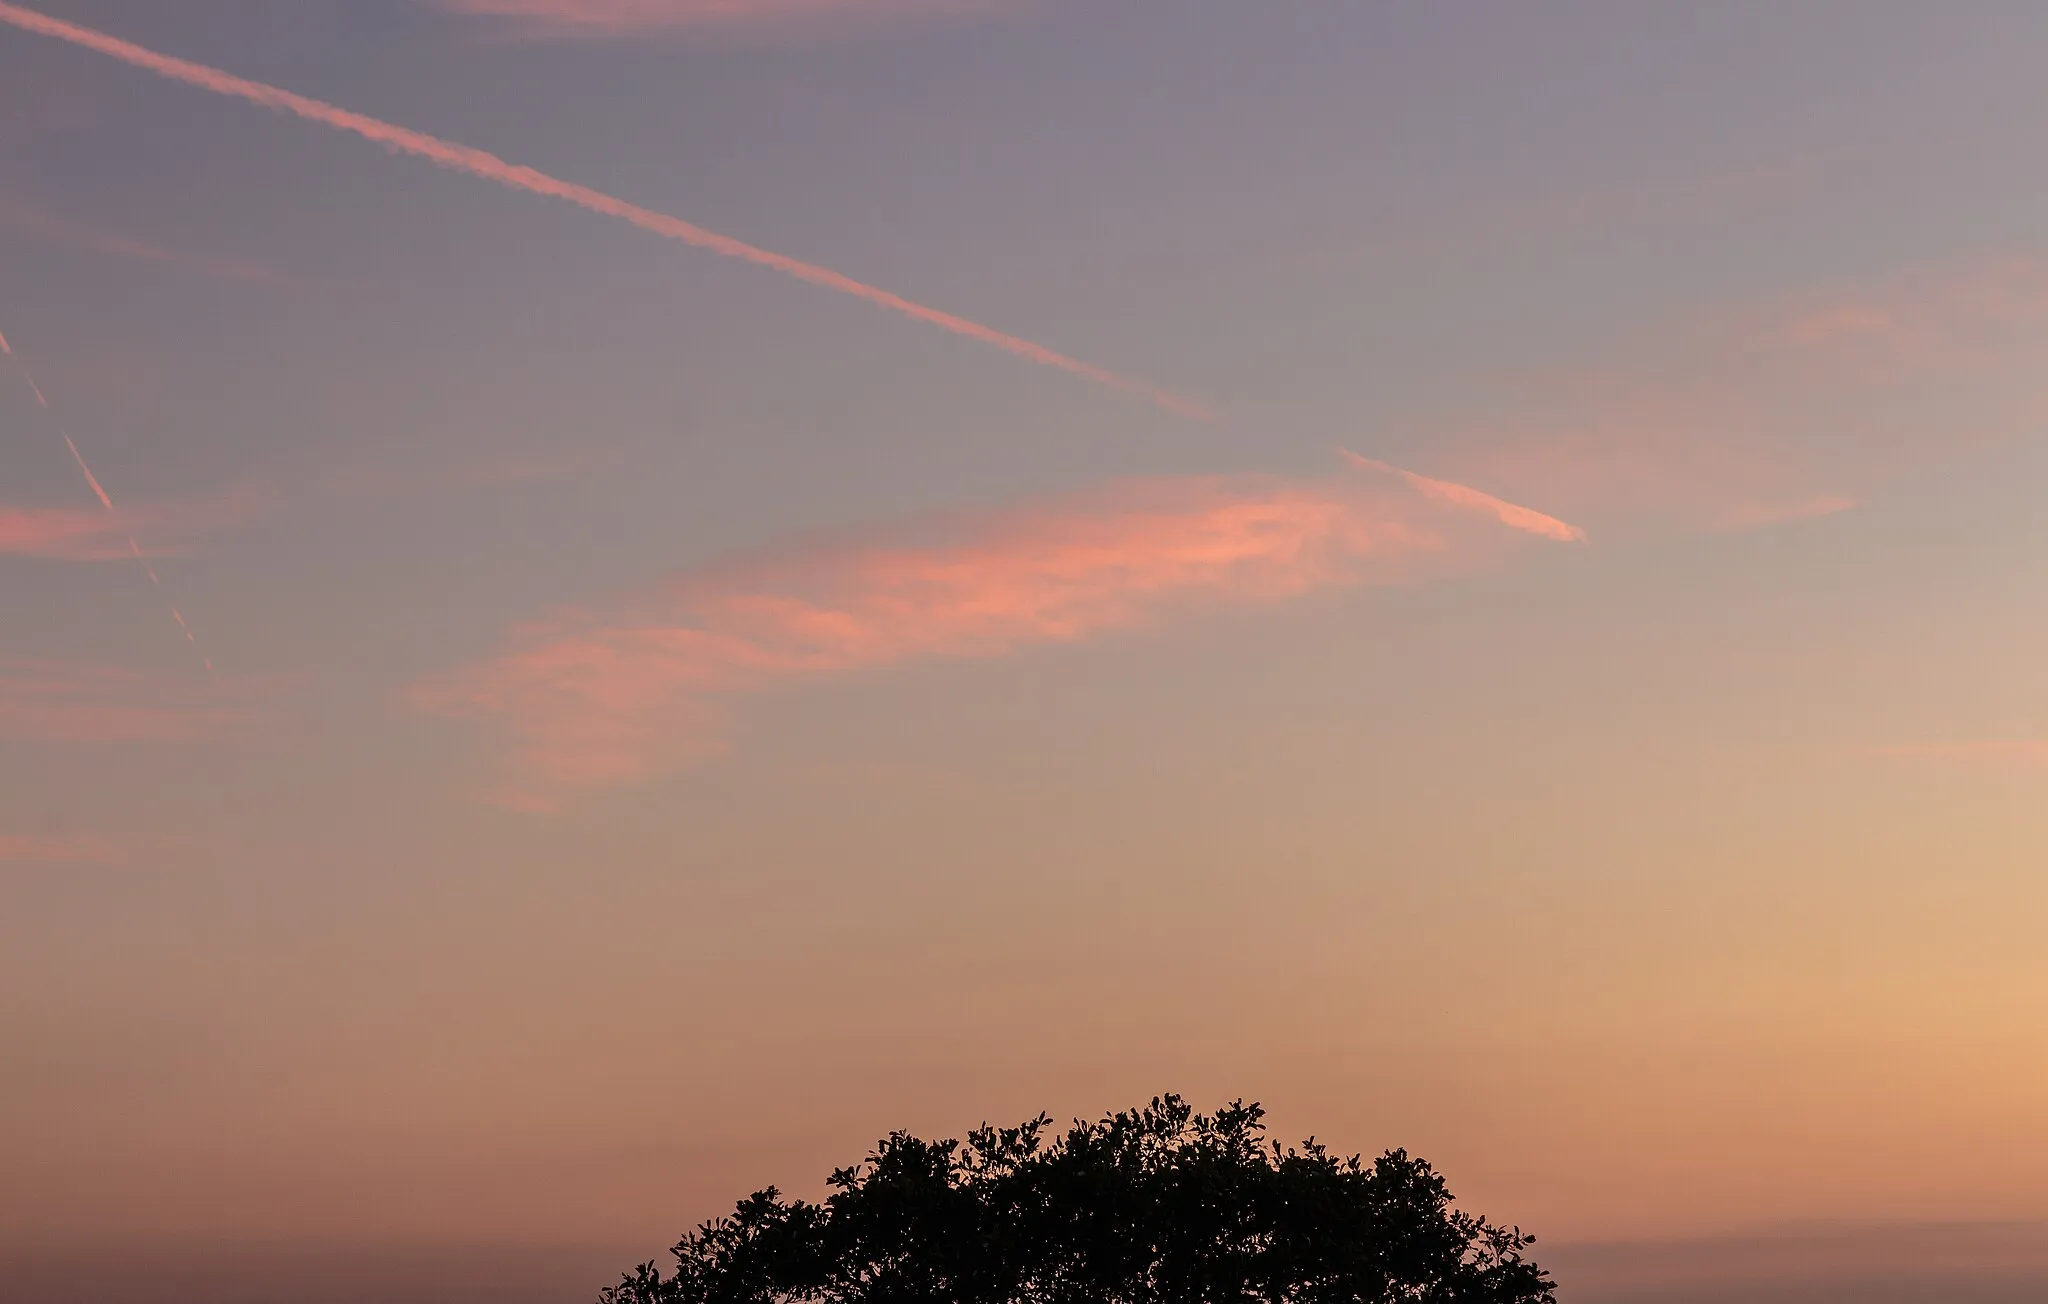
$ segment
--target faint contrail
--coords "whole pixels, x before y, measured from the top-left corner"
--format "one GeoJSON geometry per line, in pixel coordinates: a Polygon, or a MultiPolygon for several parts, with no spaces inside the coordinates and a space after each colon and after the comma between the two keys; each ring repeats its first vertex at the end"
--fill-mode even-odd
{"type": "MultiPolygon", "coordinates": [[[[118,517],[118,509],[70,436],[59,430],[69,452],[84,478],[107,512],[118,517]]],[[[4,335],[0,332],[0,353],[8,357],[35,397],[42,410],[54,419],[54,411],[33,376],[24,359],[14,352],[4,335]]],[[[133,535],[129,533],[127,540],[132,554],[161,596],[165,594],[162,581],[147,559],[133,535]]],[[[171,615],[188,642],[197,648],[196,637],[185,618],[174,603],[168,603],[171,615]]],[[[202,652],[201,660],[210,674],[216,667],[202,652]]]]}
{"type": "Polygon", "coordinates": [[[1067,356],[1040,345],[902,297],[831,270],[761,248],[528,167],[511,164],[495,155],[361,115],[323,102],[148,49],[98,31],[59,20],[0,0],[0,22],[87,48],[167,78],[306,118],[452,169],[537,194],[554,197],[630,223],[652,233],[780,271],[787,275],[853,296],[1025,358],[1143,398],[1177,415],[1207,421],[1216,415],[1203,404],[1067,356]]]}

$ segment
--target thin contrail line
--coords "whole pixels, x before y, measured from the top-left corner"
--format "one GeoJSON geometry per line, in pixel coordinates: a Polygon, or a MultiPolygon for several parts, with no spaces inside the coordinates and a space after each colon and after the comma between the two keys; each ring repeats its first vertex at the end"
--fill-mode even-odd
{"type": "Polygon", "coordinates": [[[658,235],[776,270],[801,280],[853,296],[1025,358],[1143,398],[1176,415],[1211,422],[1217,414],[1199,402],[1067,356],[1030,341],[914,301],[826,268],[766,250],[607,194],[506,161],[489,153],[385,122],[294,93],[142,47],[102,32],[73,24],[0,0],[0,22],[86,48],[170,79],[306,118],[448,168],[540,195],[551,196],[624,221],[658,235]]]}
{"type": "MultiPolygon", "coordinates": [[[[165,597],[171,616],[188,642],[197,652],[197,640],[189,624],[175,604],[169,601],[162,582],[133,535],[128,533],[126,540],[135,559],[160,595],[165,597]]],[[[99,479],[91,469],[74,441],[60,426],[59,431],[66,447],[85,480],[108,513],[118,518],[118,509],[99,479]]],[[[12,349],[4,334],[0,332],[0,353],[9,358],[45,413],[55,420],[57,415],[36,381],[25,360],[12,349]]],[[[201,653],[201,661],[210,674],[216,670],[210,658],[201,653]]]]}

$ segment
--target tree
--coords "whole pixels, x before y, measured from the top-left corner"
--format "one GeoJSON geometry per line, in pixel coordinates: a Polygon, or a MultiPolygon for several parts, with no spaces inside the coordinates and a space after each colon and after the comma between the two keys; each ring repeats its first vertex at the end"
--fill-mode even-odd
{"type": "Polygon", "coordinates": [[[665,1277],[649,1262],[601,1295],[600,1304],[1391,1304],[1556,1304],[1550,1277],[1522,1255],[1534,1238],[1455,1209],[1444,1181],[1427,1163],[1395,1149],[1370,1164],[1336,1157],[1312,1140],[1288,1150],[1265,1140],[1262,1107],[1238,1102],[1205,1116],[1169,1096],[1050,1137],[1045,1115],[1013,1128],[978,1128],[963,1144],[892,1133],[861,1165],[834,1171],[823,1203],[786,1200],[772,1187],[739,1202],[732,1215],[705,1223],[674,1247],[676,1270],[665,1277]]]}

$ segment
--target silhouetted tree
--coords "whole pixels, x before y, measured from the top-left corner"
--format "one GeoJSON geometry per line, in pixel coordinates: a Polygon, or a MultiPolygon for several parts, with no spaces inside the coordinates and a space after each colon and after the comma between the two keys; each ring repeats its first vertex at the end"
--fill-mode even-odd
{"type": "Polygon", "coordinates": [[[1444,1182],[1425,1162],[1397,1149],[1370,1163],[1334,1157],[1313,1140],[1294,1150],[1265,1142],[1261,1106],[1237,1102],[1208,1117],[1170,1096],[1048,1138],[1047,1116],[1010,1129],[980,1128],[963,1144],[893,1134],[860,1166],[837,1170],[824,1202],[785,1201],[773,1187],[740,1202],[730,1216],[705,1223],[675,1246],[676,1271],[665,1278],[651,1262],[602,1294],[601,1304],[1385,1304],[1555,1304],[1551,1280],[1522,1254],[1534,1238],[1454,1209],[1444,1182]]]}

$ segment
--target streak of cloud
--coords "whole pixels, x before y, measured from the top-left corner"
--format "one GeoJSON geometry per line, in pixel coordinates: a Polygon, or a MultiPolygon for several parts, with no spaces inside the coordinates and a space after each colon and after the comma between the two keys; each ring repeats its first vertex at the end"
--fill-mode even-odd
{"type": "Polygon", "coordinates": [[[525,36],[617,37],[686,30],[719,30],[831,23],[837,25],[988,12],[993,6],[990,0],[432,0],[438,7],[461,14],[493,19],[509,24],[514,32],[525,36]]]}
{"type": "Polygon", "coordinates": [[[102,513],[56,508],[12,508],[0,506],[0,555],[79,561],[97,561],[130,556],[129,551],[113,546],[126,534],[122,527],[102,513]]]}
{"type": "Polygon", "coordinates": [[[196,272],[219,279],[272,286],[288,285],[292,279],[283,273],[257,263],[165,249],[128,237],[122,233],[81,220],[54,215],[9,196],[0,195],[0,229],[96,254],[196,272]]]}
{"type": "Polygon", "coordinates": [[[79,562],[133,560],[130,535],[149,538],[146,558],[183,556],[194,542],[215,537],[289,510],[302,513],[331,502],[353,512],[364,499],[444,498],[449,495],[557,483],[590,475],[617,459],[610,450],[580,450],[516,452],[403,467],[367,465],[307,469],[249,477],[204,496],[148,502],[127,501],[111,512],[95,477],[86,480],[97,504],[93,509],[0,503],[0,556],[79,562]]]}
{"type": "MultiPolygon", "coordinates": [[[[110,517],[119,518],[120,511],[69,435],[62,434],[64,444],[83,477],[110,517]]],[[[37,384],[26,362],[13,349],[4,335],[0,333],[0,354],[10,359],[45,413],[54,416],[50,403],[37,384]]],[[[134,535],[125,534],[129,552],[161,596],[166,593],[160,577],[134,535]]],[[[166,598],[170,615],[188,643],[197,651],[197,639],[190,625],[177,606],[166,598]]],[[[201,653],[201,661],[210,674],[216,670],[210,658],[201,653]]]]}
{"type": "Polygon", "coordinates": [[[248,719],[247,711],[225,699],[217,683],[193,683],[196,678],[46,661],[0,661],[0,740],[43,744],[192,743],[222,740],[248,719]]]}
{"type": "Polygon", "coordinates": [[[496,797],[509,806],[549,810],[567,794],[632,781],[723,748],[721,706],[737,696],[869,668],[935,658],[985,658],[1137,628],[1189,607],[1272,602],[1337,586],[1401,582],[1473,564],[1521,533],[1576,538],[1562,522],[1479,495],[1418,491],[1437,482],[1355,472],[1314,480],[1207,477],[1135,481],[1011,510],[928,523],[905,541],[843,540],[686,572],[657,591],[605,613],[572,609],[519,629],[501,656],[418,684],[411,701],[432,714],[490,719],[510,735],[510,781],[496,797]]]}
{"type": "Polygon", "coordinates": [[[1563,542],[1585,542],[1586,536],[1582,529],[1532,509],[1504,500],[1468,485],[1426,477],[1341,448],[1340,454],[1358,468],[1398,476],[1424,495],[1444,503],[1490,514],[1507,526],[1563,542]]]}
{"type": "Polygon", "coordinates": [[[596,213],[616,218],[657,235],[764,267],[851,296],[1026,359],[1144,399],[1178,416],[1213,421],[1215,414],[1203,404],[1070,357],[1033,342],[911,300],[818,265],[766,250],[529,167],[515,165],[484,151],[460,145],[196,63],[158,53],[94,29],[73,24],[0,0],[0,22],[84,48],[173,80],[319,123],[444,167],[530,193],[560,199],[596,213]]]}
{"type": "Polygon", "coordinates": [[[186,542],[232,529],[260,515],[268,505],[268,495],[253,483],[245,483],[204,499],[129,505],[118,511],[0,505],[0,555],[86,562],[133,558],[129,540],[136,531],[150,535],[156,544],[145,556],[177,555],[186,542]]]}
{"type": "Polygon", "coordinates": [[[1850,509],[1943,459],[2048,430],[2048,268],[2030,259],[1922,270],[1873,287],[1769,305],[1626,344],[1600,369],[1577,369],[1504,386],[1501,401],[1432,424],[1431,463],[1460,479],[1480,481],[1598,523],[1639,519],[1721,531],[1824,516],[1850,509]]]}
{"type": "Polygon", "coordinates": [[[0,555],[22,556],[72,560],[104,560],[110,553],[108,538],[113,529],[104,515],[67,509],[0,508],[0,555]]]}

